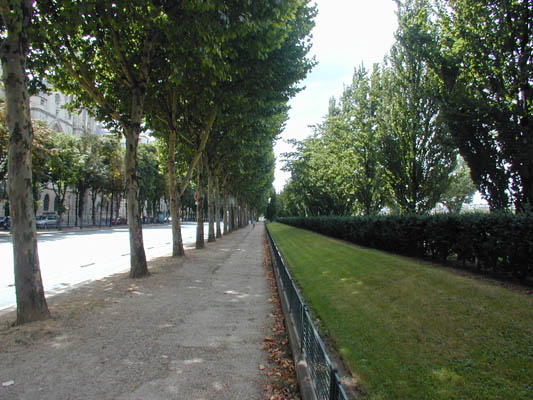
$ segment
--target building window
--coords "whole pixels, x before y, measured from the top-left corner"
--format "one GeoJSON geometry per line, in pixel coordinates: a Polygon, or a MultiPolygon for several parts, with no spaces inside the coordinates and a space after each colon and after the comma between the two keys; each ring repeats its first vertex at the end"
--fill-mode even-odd
{"type": "Polygon", "coordinates": [[[41,98],[40,100],[40,104],[44,106],[45,104],[46,106],[46,100],[45,98],[41,98]]]}
{"type": "Polygon", "coordinates": [[[59,198],[57,195],[54,200],[54,212],[58,212],[59,208],[59,198]]]}
{"type": "Polygon", "coordinates": [[[56,104],[60,104],[60,95],[58,94],[55,95],[55,100],[56,104]]]}
{"type": "Polygon", "coordinates": [[[44,197],[43,204],[43,209],[45,212],[49,210],[50,197],[47,193],[44,197]]]}

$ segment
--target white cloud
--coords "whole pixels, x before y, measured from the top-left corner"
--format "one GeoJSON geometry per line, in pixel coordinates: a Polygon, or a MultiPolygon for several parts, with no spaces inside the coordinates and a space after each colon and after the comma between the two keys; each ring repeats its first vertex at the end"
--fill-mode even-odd
{"type": "Polygon", "coordinates": [[[281,159],[280,154],[292,150],[284,141],[288,139],[303,139],[312,132],[307,126],[319,123],[327,113],[329,100],[332,96],[339,97],[345,85],[350,83],[354,69],[363,63],[369,70],[373,63],[381,62],[393,43],[393,35],[397,25],[395,12],[396,6],[394,0],[317,0],[318,14],[315,21],[316,25],[313,31],[313,46],[311,54],[316,56],[318,64],[303,83],[306,88],[290,101],[291,108],[285,130],[275,148],[277,163],[274,185],[277,191],[281,190],[289,176],[281,171],[281,159]]]}

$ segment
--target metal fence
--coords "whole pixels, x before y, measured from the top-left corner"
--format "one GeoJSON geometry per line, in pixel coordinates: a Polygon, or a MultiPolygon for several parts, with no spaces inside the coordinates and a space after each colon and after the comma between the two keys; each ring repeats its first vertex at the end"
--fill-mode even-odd
{"type": "Polygon", "coordinates": [[[349,400],[341,384],[338,372],[332,364],[327,354],[324,344],[313,323],[308,309],[272,237],[267,229],[270,247],[274,263],[279,275],[283,292],[285,293],[289,306],[289,310],[296,329],[300,348],[310,371],[314,389],[318,400],[349,400]]]}

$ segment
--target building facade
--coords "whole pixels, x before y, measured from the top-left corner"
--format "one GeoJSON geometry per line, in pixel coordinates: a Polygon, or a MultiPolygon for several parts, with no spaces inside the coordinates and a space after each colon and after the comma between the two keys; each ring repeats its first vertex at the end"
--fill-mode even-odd
{"type": "Polygon", "coordinates": [[[65,95],[57,92],[50,93],[41,93],[30,97],[30,111],[32,119],[46,122],[53,131],[76,135],[80,135],[85,132],[93,134],[104,133],[99,125],[93,117],[92,118],[86,109],[78,113],[72,114],[63,107],[71,101],[71,97],[65,95]]]}

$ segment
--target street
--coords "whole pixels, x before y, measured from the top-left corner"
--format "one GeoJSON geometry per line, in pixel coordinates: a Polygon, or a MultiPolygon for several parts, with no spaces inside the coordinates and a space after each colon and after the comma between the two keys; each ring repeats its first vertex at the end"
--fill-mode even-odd
{"type": "MultiPolygon", "coordinates": [[[[46,297],[65,291],[74,286],[117,273],[129,271],[129,232],[126,226],[94,230],[90,229],[78,231],[53,232],[39,231],[38,236],[38,248],[41,271],[46,297]]],[[[16,305],[14,282],[13,254],[11,235],[2,235],[0,239],[0,303],[0,312],[16,305]]],[[[143,227],[143,239],[147,260],[171,254],[171,225],[151,225],[143,227]]],[[[196,223],[183,223],[182,228],[184,247],[191,247],[195,245],[196,231],[196,223]]],[[[205,223],[204,232],[207,240],[208,227],[205,223]]]]}

